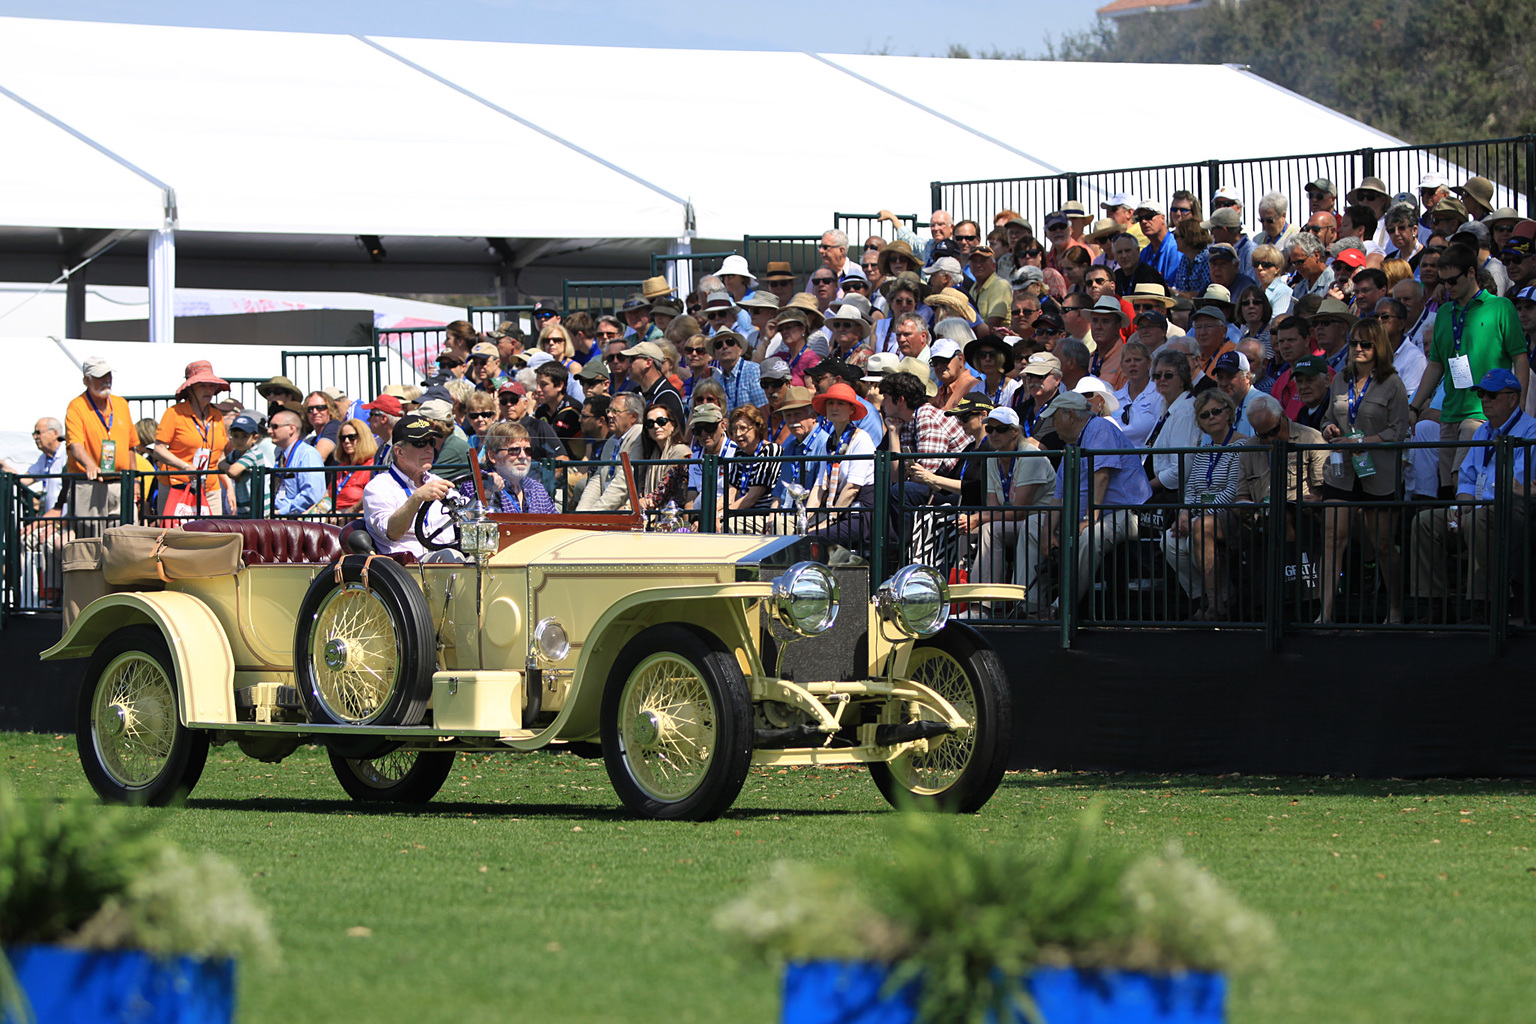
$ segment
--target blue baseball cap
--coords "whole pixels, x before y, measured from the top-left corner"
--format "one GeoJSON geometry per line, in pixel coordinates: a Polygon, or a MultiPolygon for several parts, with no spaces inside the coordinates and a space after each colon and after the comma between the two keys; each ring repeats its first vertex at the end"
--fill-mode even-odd
{"type": "Polygon", "coordinates": [[[257,419],[248,413],[243,413],[234,417],[229,425],[229,429],[241,431],[250,434],[260,434],[260,428],[257,419]]]}
{"type": "Polygon", "coordinates": [[[1521,386],[1517,377],[1508,369],[1499,368],[1488,371],[1476,387],[1476,391],[1487,394],[1493,394],[1508,390],[1521,391],[1521,386]]]}

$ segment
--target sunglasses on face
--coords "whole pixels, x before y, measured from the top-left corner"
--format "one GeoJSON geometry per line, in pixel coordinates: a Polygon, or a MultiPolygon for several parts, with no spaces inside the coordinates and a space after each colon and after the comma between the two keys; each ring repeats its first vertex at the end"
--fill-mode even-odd
{"type": "Polygon", "coordinates": [[[516,445],[496,449],[496,453],[501,454],[509,454],[517,456],[528,456],[532,454],[532,448],[528,445],[516,445]]]}
{"type": "Polygon", "coordinates": [[[543,320],[553,318],[555,314],[552,312],[545,311],[534,314],[534,318],[537,320],[543,320]]]}
{"type": "Polygon", "coordinates": [[[836,279],[832,277],[813,277],[811,280],[814,285],[826,285],[835,283],[836,279]]]}
{"type": "Polygon", "coordinates": [[[760,382],[764,390],[779,390],[785,386],[785,382],[780,380],[764,380],[760,382]]]}
{"type": "Polygon", "coordinates": [[[1170,207],[1170,213],[1175,214],[1181,214],[1188,215],[1192,213],[1192,207],[1170,207]]]}
{"type": "Polygon", "coordinates": [[[835,248],[842,248],[838,246],[827,243],[819,243],[817,248],[823,250],[827,250],[835,248]]]}
{"type": "Polygon", "coordinates": [[[349,434],[339,434],[339,440],[344,443],[350,441],[355,441],[358,439],[358,435],[354,433],[349,434]]]}
{"type": "Polygon", "coordinates": [[[648,429],[653,429],[668,425],[671,421],[669,417],[663,416],[660,417],[648,418],[645,422],[648,429]]]}
{"type": "Polygon", "coordinates": [[[716,340],[716,347],[736,347],[740,344],[734,336],[727,335],[716,340]]]}
{"type": "Polygon", "coordinates": [[[314,405],[310,406],[305,406],[306,411],[312,412],[321,411],[328,411],[326,406],[322,405],[314,405]]]}
{"type": "Polygon", "coordinates": [[[1158,381],[1163,381],[1178,379],[1178,373],[1173,371],[1156,373],[1151,375],[1151,379],[1158,381]]]}
{"type": "Polygon", "coordinates": [[[845,281],[843,285],[844,290],[862,290],[869,287],[868,282],[863,280],[853,279],[854,280],[845,281]]]}
{"type": "Polygon", "coordinates": [[[707,348],[701,347],[688,347],[684,349],[685,354],[692,355],[700,355],[707,354],[707,348]]]}
{"type": "Polygon", "coordinates": [[[1258,436],[1261,440],[1270,441],[1279,437],[1282,428],[1278,423],[1275,427],[1267,431],[1259,431],[1258,436]]]}
{"type": "Polygon", "coordinates": [[[715,433],[718,428],[719,424],[711,423],[699,423],[693,425],[691,429],[694,435],[711,435],[715,433]]]}
{"type": "Polygon", "coordinates": [[[1225,409],[1207,409],[1202,411],[1198,415],[1199,419],[1204,420],[1213,420],[1227,413],[1225,409]]]}
{"type": "Polygon", "coordinates": [[[1318,234],[1323,231],[1323,227],[1320,225],[1308,225],[1302,229],[1305,233],[1314,234],[1318,234]]]}
{"type": "Polygon", "coordinates": [[[1013,429],[1011,426],[993,422],[985,425],[985,432],[989,434],[997,434],[1009,432],[1013,429]]]}
{"type": "Polygon", "coordinates": [[[477,411],[469,413],[467,418],[472,419],[476,419],[491,418],[494,414],[489,411],[477,411]]]}
{"type": "Polygon", "coordinates": [[[1268,261],[1254,261],[1253,265],[1258,268],[1269,269],[1278,269],[1278,264],[1268,261]]]}
{"type": "Polygon", "coordinates": [[[435,448],[435,442],[428,440],[426,441],[407,441],[402,443],[407,447],[424,450],[435,448]]]}
{"type": "Polygon", "coordinates": [[[954,235],[956,242],[975,242],[979,240],[979,235],[971,234],[973,235],[954,235]]]}
{"type": "Polygon", "coordinates": [[[1374,351],[1374,343],[1360,339],[1354,339],[1352,343],[1357,347],[1367,351],[1374,351]]]}

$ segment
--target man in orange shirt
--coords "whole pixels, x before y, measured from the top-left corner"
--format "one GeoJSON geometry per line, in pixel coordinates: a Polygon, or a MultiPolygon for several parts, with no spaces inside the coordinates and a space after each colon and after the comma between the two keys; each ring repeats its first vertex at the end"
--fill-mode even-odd
{"type": "Polygon", "coordinates": [[[84,392],[72,399],[66,410],[65,425],[68,458],[67,472],[84,474],[85,478],[72,484],[72,515],[82,519],[74,528],[78,536],[92,536],[116,522],[120,513],[120,487],[117,470],[134,468],[134,448],[139,442],[130,410],[125,398],[112,394],[113,370],[104,357],[94,356],[82,361],[84,392]]]}

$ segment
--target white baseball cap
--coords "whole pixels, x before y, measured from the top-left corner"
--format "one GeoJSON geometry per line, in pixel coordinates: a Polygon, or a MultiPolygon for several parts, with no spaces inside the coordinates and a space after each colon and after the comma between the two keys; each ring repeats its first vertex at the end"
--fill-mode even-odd
{"type": "Polygon", "coordinates": [[[1423,176],[1418,186],[1420,190],[1435,189],[1443,188],[1448,186],[1448,180],[1443,174],[1435,173],[1430,173],[1423,176]]]}
{"type": "Polygon", "coordinates": [[[1141,206],[1135,194],[1125,193],[1117,193],[1110,196],[1109,200],[1100,204],[1101,208],[1109,210],[1122,206],[1130,207],[1133,211],[1141,206]]]}
{"type": "Polygon", "coordinates": [[[1020,426],[1020,420],[1015,410],[1007,406],[998,406],[991,409],[985,419],[997,422],[1016,428],[1020,426]]]}
{"type": "Polygon", "coordinates": [[[946,338],[939,338],[931,342],[929,353],[930,361],[951,359],[961,351],[960,346],[953,340],[946,338]]]}

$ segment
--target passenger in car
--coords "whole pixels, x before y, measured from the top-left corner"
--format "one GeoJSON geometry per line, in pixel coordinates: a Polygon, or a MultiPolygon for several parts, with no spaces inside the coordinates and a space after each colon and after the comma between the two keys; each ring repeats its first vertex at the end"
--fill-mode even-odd
{"type": "MultiPolygon", "coordinates": [[[[485,503],[493,512],[510,513],[558,514],[558,510],[552,498],[540,482],[529,476],[532,465],[532,444],[528,430],[519,422],[497,422],[487,429],[483,441],[483,457],[480,462],[485,503]]],[[[470,500],[476,497],[473,478],[459,484],[459,493],[470,500]]]]}

